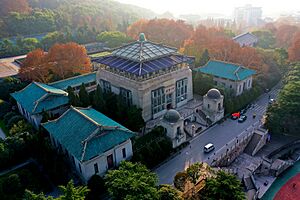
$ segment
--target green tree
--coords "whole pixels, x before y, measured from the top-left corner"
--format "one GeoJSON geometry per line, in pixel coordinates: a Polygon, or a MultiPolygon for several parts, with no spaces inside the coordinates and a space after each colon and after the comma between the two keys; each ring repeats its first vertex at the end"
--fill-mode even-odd
{"type": "Polygon", "coordinates": [[[28,123],[24,120],[22,120],[18,121],[16,124],[15,123],[9,131],[10,136],[11,135],[14,135],[26,132],[31,132],[32,130],[32,125],[28,123]]]}
{"type": "Polygon", "coordinates": [[[75,93],[73,88],[69,86],[67,89],[69,101],[72,106],[81,106],[82,103],[81,102],[77,94],[75,93]]]}
{"type": "Polygon", "coordinates": [[[271,32],[270,31],[258,30],[259,31],[255,31],[251,33],[258,37],[258,40],[257,47],[263,48],[265,49],[274,48],[276,41],[274,34],[271,32]]]}
{"type": "Polygon", "coordinates": [[[125,126],[131,130],[134,131],[138,131],[145,126],[145,122],[142,116],[142,109],[138,108],[135,106],[130,106],[127,111],[127,118],[125,126]]]}
{"type": "Polygon", "coordinates": [[[73,181],[72,179],[71,182],[70,180],[66,186],[59,186],[59,189],[62,191],[63,195],[62,195],[57,199],[62,200],[84,200],[85,198],[85,197],[89,191],[86,186],[81,186],[75,187],[73,181]]]}
{"type": "Polygon", "coordinates": [[[105,183],[111,196],[115,199],[126,199],[153,200],[158,199],[158,192],[156,186],[158,180],[156,174],[151,172],[144,165],[137,163],[133,163],[126,161],[122,161],[118,169],[114,170],[109,170],[105,177],[106,183],[105,183]]]}
{"type": "Polygon", "coordinates": [[[225,171],[218,171],[216,178],[211,178],[207,179],[205,186],[201,191],[200,194],[200,198],[206,200],[214,200],[218,199],[227,200],[242,200],[246,199],[241,183],[235,176],[224,172],[225,171]]]}
{"type": "Polygon", "coordinates": [[[91,105],[90,102],[90,98],[85,86],[83,82],[81,86],[80,85],[79,98],[82,105],[80,105],[86,107],[91,105]]]}
{"type": "Polygon", "coordinates": [[[101,112],[103,112],[105,105],[105,103],[102,90],[100,86],[101,85],[97,85],[97,88],[95,92],[94,92],[92,104],[95,109],[101,112]]]}
{"type": "Polygon", "coordinates": [[[206,64],[209,60],[210,58],[209,54],[208,49],[205,49],[203,52],[199,61],[199,65],[202,66],[206,64]]]}
{"type": "Polygon", "coordinates": [[[0,118],[4,117],[5,114],[10,111],[11,107],[12,106],[8,105],[10,104],[0,99],[0,118]]]}
{"type": "Polygon", "coordinates": [[[101,193],[102,195],[105,191],[106,192],[105,182],[103,178],[96,174],[92,176],[88,182],[88,189],[90,190],[87,196],[87,199],[93,200],[94,199],[100,199],[101,193]]]}
{"type": "Polygon", "coordinates": [[[132,38],[131,38],[127,36],[123,33],[122,32],[114,31],[109,32],[105,31],[106,32],[103,32],[98,35],[97,36],[97,41],[106,43],[108,47],[116,47],[120,46],[125,43],[129,43],[127,42],[132,41],[132,38]]]}
{"type": "Polygon", "coordinates": [[[34,194],[34,193],[28,190],[25,190],[24,199],[25,200],[54,200],[54,198],[50,196],[46,197],[43,193],[38,194],[34,194]]]}
{"type": "Polygon", "coordinates": [[[188,167],[186,171],[187,171],[187,176],[188,174],[189,178],[193,184],[196,184],[201,174],[200,168],[201,170],[202,164],[200,163],[195,163],[188,167]]]}
{"type": "Polygon", "coordinates": [[[186,171],[182,172],[178,172],[175,176],[174,179],[173,183],[174,181],[174,186],[179,190],[183,192],[184,192],[185,188],[185,184],[187,183],[189,177],[187,173],[186,172],[186,171]]]}
{"type": "Polygon", "coordinates": [[[183,198],[181,196],[180,192],[173,187],[173,186],[165,184],[159,186],[159,192],[158,190],[159,199],[162,200],[183,200],[183,198]]]}

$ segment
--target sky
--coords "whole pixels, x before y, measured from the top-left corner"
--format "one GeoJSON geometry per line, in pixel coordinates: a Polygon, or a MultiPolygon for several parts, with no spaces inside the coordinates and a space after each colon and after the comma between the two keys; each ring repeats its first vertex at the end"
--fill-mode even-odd
{"type": "Polygon", "coordinates": [[[283,13],[300,11],[300,0],[116,0],[122,3],[126,3],[136,5],[142,7],[147,8],[159,14],[161,14],[167,11],[171,12],[176,16],[183,14],[194,14],[213,13],[217,13],[222,14],[226,16],[231,16],[235,7],[239,7],[248,4],[252,4],[252,6],[257,6],[263,8],[263,16],[283,13]]]}

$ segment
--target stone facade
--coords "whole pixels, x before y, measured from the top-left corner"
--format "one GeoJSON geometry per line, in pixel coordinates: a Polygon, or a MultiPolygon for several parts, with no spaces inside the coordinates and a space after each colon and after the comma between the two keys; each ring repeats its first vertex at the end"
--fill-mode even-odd
{"type": "Polygon", "coordinates": [[[252,83],[253,81],[252,76],[249,77],[243,80],[236,81],[234,80],[227,79],[214,76],[213,79],[216,85],[222,86],[222,87],[231,89],[234,91],[234,95],[238,96],[242,94],[243,92],[251,89],[252,87],[252,83]]]}
{"type": "Polygon", "coordinates": [[[203,105],[202,110],[206,115],[206,117],[210,119],[212,123],[216,122],[223,118],[224,116],[224,108],[223,106],[224,96],[220,94],[220,92],[216,89],[210,89],[207,94],[203,96],[203,105]]]}
{"type": "Polygon", "coordinates": [[[137,106],[142,109],[142,115],[145,121],[146,121],[160,117],[165,113],[167,109],[174,108],[178,108],[184,105],[189,101],[193,99],[192,82],[192,72],[188,65],[185,65],[180,67],[174,68],[166,72],[159,72],[147,79],[140,80],[127,77],[113,71],[108,70],[103,67],[98,66],[97,81],[104,91],[109,90],[117,94],[123,93],[123,91],[128,94],[125,100],[129,103],[137,106]],[[177,92],[181,92],[181,88],[184,94],[181,97],[177,92]]]}

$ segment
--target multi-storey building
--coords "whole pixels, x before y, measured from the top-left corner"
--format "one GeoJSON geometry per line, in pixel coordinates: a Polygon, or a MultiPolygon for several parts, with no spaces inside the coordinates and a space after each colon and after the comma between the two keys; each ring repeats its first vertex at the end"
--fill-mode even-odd
{"type": "Polygon", "coordinates": [[[239,7],[235,8],[234,13],[234,19],[237,24],[237,25],[241,25],[245,27],[250,26],[258,26],[262,18],[262,8],[260,7],[252,7],[252,5],[246,5],[243,7],[239,7]]]}
{"type": "Polygon", "coordinates": [[[97,82],[105,92],[112,92],[121,95],[124,100],[128,105],[132,104],[142,108],[142,115],[145,121],[158,118],[164,114],[169,109],[174,108],[178,108],[188,103],[188,101],[193,99],[192,84],[192,72],[189,65],[193,63],[192,58],[179,54],[176,48],[169,47],[164,45],[151,42],[146,40],[144,34],[140,34],[139,40],[116,49],[109,55],[93,60],[94,67],[98,67],[97,78],[97,82]]]}

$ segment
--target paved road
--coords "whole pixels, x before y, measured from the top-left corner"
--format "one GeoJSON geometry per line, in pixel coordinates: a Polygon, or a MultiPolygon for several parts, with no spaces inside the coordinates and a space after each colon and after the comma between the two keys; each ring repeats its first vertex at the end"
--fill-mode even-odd
{"type": "Polygon", "coordinates": [[[177,172],[182,171],[187,168],[190,164],[201,161],[205,160],[215,152],[220,149],[233,139],[239,135],[244,131],[251,128],[254,124],[260,121],[265,112],[268,105],[269,99],[269,94],[272,98],[276,98],[279,91],[278,87],[274,89],[268,93],[264,94],[254,103],[254,107],[248,110],[246,114],[248,118],[244,123],[239,123],[235,120],[227,119],[224,123],[215,125],[204,132],[201,135],[197,136],[191,140],[191,145],[182,150],[181,153],[165,163],[154,170],[159,176],[159,184],[173,184],[173,179],[177,172]],[[210,142],[215,145],[215,150],[207,154],[203,153],[203,147],[210,142]],[[256,117],[257,118],[253,119],[253,113],[256,113],[256,117]]]}
{"type": "Polygon", "coordinates": [[[0,129],[0,137],[1,139],[5,139],[6,137],[6,136],[1,128],[0,129]]]}

